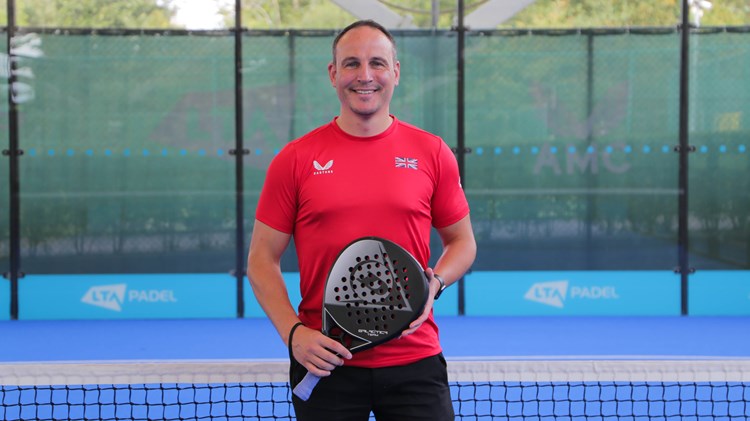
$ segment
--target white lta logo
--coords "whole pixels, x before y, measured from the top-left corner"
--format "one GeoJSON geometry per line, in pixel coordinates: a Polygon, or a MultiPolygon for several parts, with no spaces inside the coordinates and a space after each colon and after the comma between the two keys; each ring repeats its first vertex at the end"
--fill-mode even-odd
{"type": "Polygon", "coordinates": [[[563,308],[564,302],[566,297],[568,286],[568,280],[563,280],[561,281],[556,281],[537,283],[533,284],[530,289],[526,293],[524,298],[528,300],[548,305],[559,308],[563,308]]]}
{"type": "Polygon", "coordinates": [[[618,300],[621,298],[614,285],[590,285],[586,286],[574,285],[569,288],[569,280],[563,280],[561,281],[556,281],[537,283],[533,284],[529,290],[525,293],[525,299],[547,305],[559,308],[563,308],[565,302],[568,297],[568,289],[570,300],[618,300]]]}
{"type": "Polygon", "coordinates": [[[125,298],[126,284],[116,284],[112,285],[92,286],[84,295],[81,300],[81,302],[111,310],[120,312],[123,308],[121,306],[125,298]]]}
{"type": "Polygon", "coordinates": [[[316,171],[314,173],[315,175],[319,174],[334,173],[331,169],[333,165],[334,161],[332,160],[328,161],[325,165],[321,165],[317,160],[313,160],[313,167],[314,167],[316,171]]]}
{"type": "Polygon", "coordinates": [[[170,289],[127,289],[127,284],[115,284],[111,285],[102,285],[90,287],[81,299],[81,302],[114,311],[121,312],[125,303],[143,303],[147,304],[176,303],[175,291],[170,289]]]}

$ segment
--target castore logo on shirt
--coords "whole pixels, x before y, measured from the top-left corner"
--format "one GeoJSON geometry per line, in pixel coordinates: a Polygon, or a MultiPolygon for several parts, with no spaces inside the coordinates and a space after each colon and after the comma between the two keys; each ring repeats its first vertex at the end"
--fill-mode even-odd
{"type": "Polygon", "coordinates": [[[327,174],[332,174],[333,172],[332,168],[334,161],[332,160],[328,161],[325,165],[322,165],[316,160],[313,161],[313,166],[315,170],[312,175],[327,174]]]}

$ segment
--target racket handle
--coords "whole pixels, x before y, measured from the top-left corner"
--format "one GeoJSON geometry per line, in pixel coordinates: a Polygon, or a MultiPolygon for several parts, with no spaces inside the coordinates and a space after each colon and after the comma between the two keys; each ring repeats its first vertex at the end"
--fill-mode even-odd
{"type": "Polygon", "coordinates": [[[293,390],[293,393],[300,399],[304,401],[308,400],[313,390],[321,378],[309,372],[307,372],[305,376],[296,386],[293,390]]]}

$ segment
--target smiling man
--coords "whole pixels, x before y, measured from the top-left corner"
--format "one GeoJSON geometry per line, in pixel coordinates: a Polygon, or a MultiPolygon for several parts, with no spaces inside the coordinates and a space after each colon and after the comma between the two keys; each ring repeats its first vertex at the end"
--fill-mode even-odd
{"type": "Polygon", "coordinates": [[[432,310],[434,302],[445,288],[460,278],[473,262],[476,252],[468,204],[460,183],[456,158],[441,138],[397,119],[390,111],[390,103],[401,74],[393,36],[378,23],[366,20],[353,23],[342,31],[333,41],[333,59],[327,71],[341,103],[340,112],[332,121],[287,144],[271,162],[258,203],[248,258],[248,276],[258,301],[291,351],[290,380],[293,388],[308,371],[322,378],[307,401],[292,397],[297,420],[367,420],[371,411],[378,420],[453,420],[453,412],[444,359],[432,310]],[[430,291],[424,311],[397,339],[353,355],[339,342],[322,334],[322,305],[327,273],[340,251],[353,240],[368,236],[382,237],[403,246],[426,268],[430,291]],[[293,237],[299,263],[302,300],[296,312],[288,297],[280,267],[281,256],[293,237]],[[430,232],[434,226],[443,243],[443,250],[434,268],[427,268],[430,257],[430,232]]]}
{"type": "Polygon", "coordinates": [[[336,90],[341,104],[341,109],[337,124],[342,130],[353,135],[363,137],[383,132],[390,126],[393,120],[389,113],[389,106],[395,87],[399,84],[400,64],[397,60],[395,44],[390,34],[384,33],[375,27],[363,26],[341,33],[334,42],[333,53],[333,61],[328,65],[329,76],[333,86],[336,90]]]}

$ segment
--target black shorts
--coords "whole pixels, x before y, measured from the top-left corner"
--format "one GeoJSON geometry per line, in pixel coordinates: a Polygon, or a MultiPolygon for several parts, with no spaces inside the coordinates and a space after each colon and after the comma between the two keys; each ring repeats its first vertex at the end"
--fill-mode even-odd
{"type": "MultiPolygon", "coordinates": [[[[293,395],[293,404],[298,421],[367,421],[372,411],[378,421],[400,421],[409,420],[446,421],[455,419],[447,377],[446,362],[442,353],[405,366],[390,367],[373,369],[342,366],[333,370],[330,376],[322,378],[313,391],[308,401],[302,401],[293,395]]],[[[290,379],[293,388],[304,376],[307,371],[302,365],[292,359],[290,370],[290,379]]]]}

